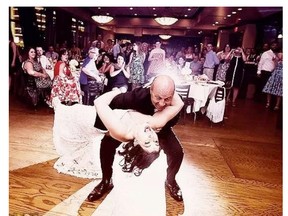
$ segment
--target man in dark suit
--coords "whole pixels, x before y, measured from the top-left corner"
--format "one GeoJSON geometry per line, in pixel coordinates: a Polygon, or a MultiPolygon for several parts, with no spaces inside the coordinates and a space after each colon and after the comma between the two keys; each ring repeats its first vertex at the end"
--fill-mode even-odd
{"type": "MultiPolygon", "coordinates": [[[[179,95],[175,94],[175,85],[173,80],[169,76],[163,75],[158,75],[153,81],[150,87],[145,87],[137,88],[132,91],[117,95],[110,104],[111,109],[133,109],[141,113],[154,116],[162,112],[162,117],[153,122],[148,122],[151,127],[158,132],[159,143],[164,152],[167,156],[167,162],[168,164],[166,181],[165,184],[173,198],[178,201],[182,201],[182,193],[175,179],[175,177],[179,170],[184,156],[183,149],[173,131],[172,128],[177,122],[179,117],[179,113],[183,106],[183,103],[179,95]]],[[[116,150],[116,149],[121,143],[120,141],[113,139],[110,135],[105,135],[101,142],[100,153],[100,157],[102,173],[102,180],[87,197],[89,201],[94,201],[102,197],[102,196],[113,188],[112,178],[112,167],[116,150]]],[[[101,120],[97,116],[94,127],[105,131],[106,129],[101,120]]]]}

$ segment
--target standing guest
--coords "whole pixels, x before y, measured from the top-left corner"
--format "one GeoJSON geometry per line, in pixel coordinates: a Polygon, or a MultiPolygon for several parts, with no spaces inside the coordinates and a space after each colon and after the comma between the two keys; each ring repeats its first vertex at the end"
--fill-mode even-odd
{"type": "Polygon", "coordinates": [[[78,61],[78,63],[81,59],[81,51],[79,47],[78,48],[75,42],[72,44],[72,46],[69,52],[69,57],[74,59],[78,61]]]}
{"type": "Polygon", "coordinates": [[[181,47],[181,51],[180,49],[176,54],[176,58],[175,56],[176,60],[176,61],[181,57],[185,58],[185,52],[186,48],[185,47],[181,47]]]}
{"type": "Polygon", "coordinates": [[[112,65],[113,59],[113,57],[111,53],[104,53],[103,56],[103,63],[100,69],[99,68],[99,73],[104,74],[105,76],[103,92],[104,93],[112,90],[111,85],[111,80],[110,71],[113,64],[112,65]]]}
{"type": "Polygon", "coordinates": [[[98,49],[98,53],[99,53],[95,61],[96,68],[99,70],[102,66],[103,64],[103,54],[105,53],[104,49],[98,49]]]}
{"type": "Polygon", "coordinates": [[[188,46],[186,53],[185,51],[185,56],[186,62],[191,62],[193,59],[193,47],[192,46],[188,46]]]}
{"type": "Polygon", "coordinates": [[[98,49],[101,49],[101,42],[97,41],[96,44],[96,46],[94,46],[98,49]]]}
{"type": "Polygon", "coordinates": [[[219,62],[219,59],[216,54],[213,50],[213,46],[210,42],[208,45],[207,43],[207,51],[205,57],[205,61],[203,67],[203,74],[208,75],[206,76],[210,79],[208,80],[213,80],[214,71],[217,64],[218,66],[219,62]]]}
{"type": "MultiPolygon", "coordinates": [[[[15,85],[17,80],[15,80],[21,65],[20,57],[17,45],[16,44],[14,41],[14,40],[11,30],[9,33],[9,91],[10,91],[12,79],[13,76],[14,78],[14,85],[15,85]]],[[[16,91],[17,86],[13,86],[14,90],[15,93],[16,91]]]]}
{"type": "Polygon", "coordinates": [[[81,91],[79,83],[76,78],[72,73],[69,67],[68,58],[68,51],[65,49],[61,49],[60,51],[58,60],[54,68],[54,77],[50,98],[49,102],[48,100],[48,105],[53,108],[52,102],[53,98],[58,97],[63,104],[68,105],[72,105],[76,103],[81,103],[82,98],[81,97],[81,91]]]}
{"type": "Polygon", "coordinates": [[[23,66],[25,81],[25,88],[27,93],[30,98],[33,105],[35,107],[37,106],[41,96],[43,97],[41,98],[45,100],[50,97],[49,96],[51,89],[51,81],[50,79],[49,85],[42,88],[38,87],[36,83],[36,79],[38,79],[38,81],[44,81],[42,80],[48,79],[49,76],[46,72],[46,71],[37,60],[36,55],[35,49],[31,47],[29,47],[25,53],[24,58],[23,66]]]}
{"type": "Polygon", "coordinates": [[[129,71],[126,70],[125,63],[125,58],[123,53],[119,53],[117,57],[117,63],[113,64],[110,69],[110,77],[111,77],[110,81],[111,81],[109,85],[110,85],[112,90],[116,89],[114,88],[119,88],[123,93],[128,91],[128,80],[130,76],[130,75],[129,71]]]}
{"type": "Polygon", "coordinates": [[[112,39],[107,39],[107,42],[104,48],[105,52],[110,53],[110,54],[114,52],[112,52],[113,47],[113,43],[112,39]]]}
{"type": "Polygon", "coordinates": [[[52,80],[53,80],[54,76],[53,65],[52,67],[53,63],[49,61],[49,59],[42,53],[44,52],[42,47],[41,46],[37,46],[39,47],[36,47],[37,59],[38,61],[41,65],[46,71],[52,80]]]}
{"type": "Polygon", "coordinates": [[[283,94],[283,55],[282,53],[278,53],[277,58],[278,56],[278,61],[274,70],[272,73],[263,89],[263,92],[267,94],[266,108],[269,108],[271,104],[271,99],[272,95],[273,95],[277,96],[276,103],[274,110],[279,110],[282,96],[283,94]]]}
{"type": "Polygon", "coordinates": [[[92,42],[93,46],[98,48],[99,49],[104,49],[105,47],[105,45],[103,41],[102,36],[103,35],[99,34],[98,33],[97,38],[96,40],[92,42]]]}
{"type": "Polygon", "coordinates": [[[242,48],[240,47],[238,47],[234,50],[232,50],[233,54],[233,56],[230,62],[229,68],[228,69],[226,73],[226,82],[227,88],[228,88],[232,89],[228,92],[227,97],[227,101],[229,101],[231,90],[233,93],[232,102],[232,106],[235,107],[236,105],[236,100],[238,96],[239,90],[241,86],[243,80],[244,72],[244,62],[246,61],[246,57],[244,52],[242,48]]]}
{"type": "Polygon", "coordinates": [[[130,75],[129,82],[132,83],[132,90],[143,85],[145,80],[144,75],[144,63],[146,55],[145,54],[141,49],[141,42],[137,42],[133,44],[133,51],[130,56],[130,61],[129,59],[128,67],[130,71],[130,75]]]}
{"type": "Polygon", "coordinates": [[[145,83],[146,81],[146,77],[150,62],[148,61],[149,53],[149,44],[145,42],[143,42],[141,48],[142,52],[145,53],[145,59],[143,64],[144,66],[144,73],[145,83]]]}
{"type": "Polygon", "coordinates": [[[152,49],[149,55],[148,60],[150,63],[147,73],[147,80],[148,80],[153,77],[160,73],[164,72],[165,68],[165,58],[166,58],[165,54],[165,50],[161,48],[161,42],[157,41],[154,49],[152,49]]]}
{"type": "Polygon", "coordinates": [[[260,101],[262,100],[262,90],[267,82],[271,74],[275,67],[276,52],[278,48],[278,44],[274,42],[270,45],[270,49],[266,51],[261,55],[260,60],[258,64],[257,75],[260,80],[258,85],[256,88],[257,93],[256,98],[257,96],[260,101]]]}
{"type": "Polygon", "coordinates": [[[259,62],[261,57],[263,53],[269,50],[270,48],[268,43],[264,43],[262,47],[262,49],[259,54],[256,58],[256,61],[259,62]]]}
{"type": "Polygon", "coordinates": [[[179,72],[177,68],[177,64],[174,58],[174,55],[172,54],[169,55],[168,54],[165,62],[167,72],[173,76],[177,76],[179,75],[178,72],[179,72]]]}
{"type": "MultiPolygon", "coordinates": [[[[179,95],[175,93],[175,83],[169,76],[163,75],[158,75],[153,81],[150,87],[145,87],[137,88],[129,92],[117,95],[110,104],[111,109],[132,109],[144,114],[156,116],[158,111],[165,114],[162,118],[155,121],[149,121],[148,124],[151,128],[158,132],[159,142],[160,147],[162,148],[167,156],[167,161],[168,165],[167,172],[167,176],[165,184],[173,198],[178,201],[182,201],[182,192],[175,179],[181,165],[184,155],[183,150],[179,142],[172,129],[172,128],[176,123],[179,117],[179,113],[183,106],[183,102],[179,95]]],[[[88,196],[88,201],[94,201],[100,198],[114,187],[111,179],[113,171],[112,166],[116,149],[121,143],[121,141],[116,140],[109,136],[105,135],[101,142],[100,152],[100,156],[102,175],[102,180],[93,190],[88,196]]],[[[95,127],[102,130],[107,130],[97,115],[96,120],[95,127]]]]}
{"type": "Polygon", "coordinates": [[[201,56],[201,53],[199,49],[195,44],[194,47],[193,58],[196,56],[200,57],[199,58],[200,60],[201,56]]]}
{"type": "Polygon", "coordinates": [[[122,42],[122,40],[118,39],[116,39],[116,42],[112,49],[113,57],[114,57],[114,61],[115,63],[118,55],[118,54],[122,52],[122,46],[121,48],[122,42]]]}
{"type": "Polygon", "coordinates": [[[192,71],[192,75],[197,76],[202,74],[203,67],[203,63],[199,60],[199,55],[195,55],[192,62],[190,64],[190,68],[192,71]]]}
{"type": "Polygon", "coordinates": [[[99,72],[96,67],[95,61],[98,56],[99,49],[91,47],[88,52],[88,56],[85,59],[82,65],[80,75],[80,85],[81,89],[84,93],[83,100],[83,104],[88,105],[93,105],[93,101],[95,100],[95,97],[99,96],[102,92],[102,80],[99,75],[99,72]]]}
{"type": "Polygon", "coordinates": [[[125,63],[127,66],[130,60],[131,53],[133,52],[133,47],[131,43],[130,42],[126,42],[124,48],[123,46],[123,50],[125,61],[125,63]]]}
{"type": "Polygon", "coordinates": [[[243,83],[239,93],[239,98],[245,98],[247,97],[248,89],[249,84],[254,84],[257,77],[257,73],[256,75],[257,69],[256,54],[253,48],[247,48],[245,51],[246,59],[244,67],[244,74],[243,83]]]}
{"type": "Polygon", "coordinates": [[[52,60],[53,64],[55,64],[59,58],[59,54],[56,52],[54,50],[53,46],[49,46],[48,50],[45,54],[45,55],[47,58],[52,60]]]}
{"type": "Polygon", "coordinates": [[[229,44],[226,44],[224,49],[216,54],[219,59],[220,63],[217,69],[216,76],[216,80],[219,80],[225,82],[226,74],[226,72],[229,67],[229,63],[232,56],[231,53],[232,55],[231,49],[229,44]]]}

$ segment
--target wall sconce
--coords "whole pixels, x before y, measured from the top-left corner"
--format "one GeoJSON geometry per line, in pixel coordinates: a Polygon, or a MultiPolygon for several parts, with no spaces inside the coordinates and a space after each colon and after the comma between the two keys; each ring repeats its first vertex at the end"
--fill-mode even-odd
{"type": "Polygon", "coordinates": [[[92,19],[97,22],[101,24],[105,24],[108,23],[113,20],[113,17],[104,15],[94,15],[96,16],[92,16],[92,19]]]}
{"type": "Polygon", "coordinates": [[[171,35],[159,35],[160,38],[164,40],[169,40],[167,39],[171,38],[171,35]]]}
{"type": "Polygon", "coordinates": [[[155,19],[155,20],[158,24],[166,26],[173,25],[174,23],[178,21],[178,20],[177,18],[169,17],[158,17],[156,18],[155,19]]]}

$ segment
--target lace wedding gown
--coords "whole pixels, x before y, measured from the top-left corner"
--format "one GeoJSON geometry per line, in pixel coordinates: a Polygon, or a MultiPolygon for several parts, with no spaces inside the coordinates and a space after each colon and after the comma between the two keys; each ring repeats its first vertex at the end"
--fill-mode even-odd
{"type": "MultiPolygon", "coordinates": [[[[60,155],[59,159],[55,162],[54,167],[58,172],[84,178],[96,179],[97,185],[101,178],[100,153],[100,142],[103,136],[94,126],[96,114],[94,106],[88,106],[77,104],[70,106],[61,105],[60,101],[53,99],[55,112],[53,132],[53,139],[56,150],[60,155]]],[[[107,196],[104,201],[100,204],[93,214],[93,216],[165,216],[166,210],[165,189],[164,185],[166,174],[167,163],[165,154],[161,150],[160,157],[153,162],[149,168],[145,169],[138,178],[132,173],[124,173],[121,169],[119,163],[123,158],[116,154],[113,166],[113,177],[114,188],[107,196]]],[[[77,203],[70,207],[66,204],[73,205],[70,201],[65,202],[65,209],[71,211],[74,209],[83,202],[96,184],[91,187],[91,183],[87,185],[71,196],[71,200],[77,198],[77,203]],[[82,194],[76,196],[75,194],[82,194]]],[[[125,115],[130,111],[124,110],[114,110],[121,119],[123,119],[124,124],[128,124],[132,123],[131,115],[125,115]]],[[[61,205],[54,208],[61,209],[61,205]]],[[[122,146],[123,145],[119,145],[119,150],[122,146]]],[[[69,214],[74,215],[70,211],[69,214]]]]}
{"type": "Polygon", "coordinates": [[[56,97],[53,101],[55,113],[53,131],[53,140],[55,148],[60,157],[53,166],[58,172],[84,178],[101,178],[101,171],[99,153],[100,142],[103,136],[93,125],[95,120],[96,114],[95,108],[92,106],[87,106],[79,104],[76,104],[72,106],[64,106],[56,97]]]}

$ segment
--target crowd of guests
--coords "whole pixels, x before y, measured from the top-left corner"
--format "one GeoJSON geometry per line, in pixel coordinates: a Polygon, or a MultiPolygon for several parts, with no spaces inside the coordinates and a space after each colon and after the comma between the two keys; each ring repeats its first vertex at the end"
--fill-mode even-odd
{"type": "MultiPolygon", "coordinates": [[[[158,40],[155,44],[151,44],[144,42],[136,41],[132,43],[121,40],[116,40],[114,44],[110,38],[104,43],[100,34],[97,39],[88,44],[88,47],[83,49],[78,48],[75,43],[70,48],[64,43],[60,49],[55,51],[53,46],[49,46],[45,53],[41,46],[36,47],[36,54],[34,57],[28,54],[35,48],[27,49],[22,56],[22,67],[26,73],[35,78],[40,76],[34,65],[34,70],[29,73],[25,66],[27,61],[31,61],[39,62],[41,66],[41,76],[48,75],[53,82],[50,91],[50,99],[47,95],[47,88],[43,97],[51,107],[51,98],[58,96],[62,102],[68,105],[76,103],[82,103],[88,105],[93,105],[93,100],[102,93],[118,88],[123,92],[130,91],[143,85],[156,75],[166,73],[173,75],[187,75],[198,76],[204,74],[211,80],[218,80],[223,81],[228,90],[227,99],[228,105],[232,100],[232,107],[236,106],[236,102],[238,97],[246,98],[249,84],[254,84],[256,88],[254,95],[255,100],[262,100],[263,94],[267,92],[266,107],[270,108],[272,94],[277,96],[277,102],[274,109],[278,110],[280,106],[282,94],[282,74],[271,80],[274,76],[269,81],[270,85],[265,86],[269,78],[274,71],[282,71],[282,54],[276,43],[272,43],[270,47],[265,44],[261,53],[257,55],[254,48],[231,47],[227,43],[222,49],[218,50],[210,43],[200,49],[196,46],[181,47],[181,49],[171,47],[164,45],[158,40]],[[73,60],[77,63],[78,74],[71,70],[71,65],[68,64],[73,60]]],[[[9,74],[12,73],[16,58],[14,54],[16,52],[12,42],[9,42],[11,64],[9,74]]]]}

